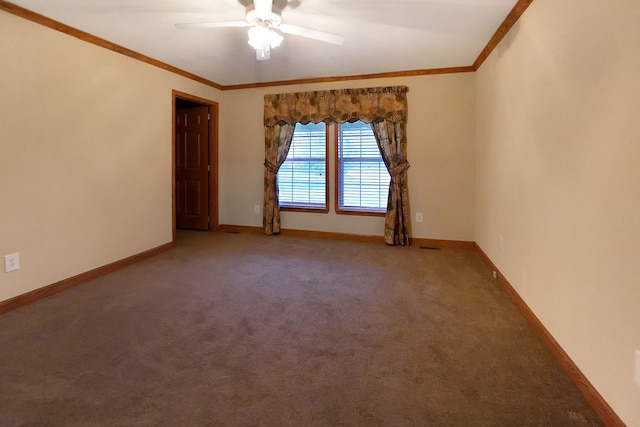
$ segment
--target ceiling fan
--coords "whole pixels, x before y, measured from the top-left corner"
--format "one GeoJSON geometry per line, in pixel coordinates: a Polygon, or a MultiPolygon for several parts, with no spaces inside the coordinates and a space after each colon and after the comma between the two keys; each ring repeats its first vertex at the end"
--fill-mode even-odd
{"type": "Polygon", "coordinates": [[[246,6],[246,16],[244,21],[217,21],[181,23],[175,25],[179,28],[198,28],[249,27],[248,35],[249,39],[248,43],[256,50],[256,60],[268,60],[270,56],[270,50],[280,45],[284,38],[280,33],[296,35],[342,46],[345,37],[313,29],[282,23],[281,10],[274,4],[274,0],[254,0],[246,6]]]}

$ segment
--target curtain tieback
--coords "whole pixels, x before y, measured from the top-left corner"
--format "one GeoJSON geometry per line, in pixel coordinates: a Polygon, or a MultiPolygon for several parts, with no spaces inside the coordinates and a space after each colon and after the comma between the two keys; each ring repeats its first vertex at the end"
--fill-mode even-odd
{"type": "Polygon", "coordinates": [[[406,161],[405,161],[401,163],[390,169],[389,173],[392,177],[396,177],[400,175],[406,171],[410,166],[408,162],[406,161]]]}
{"type": "Polygon", "coordinates": [[[270,162],[269,161],[265,159],[264,164],[265,167],[271,172],[275,174],[277,174],[278,170],[278,168],[270,162]]]}

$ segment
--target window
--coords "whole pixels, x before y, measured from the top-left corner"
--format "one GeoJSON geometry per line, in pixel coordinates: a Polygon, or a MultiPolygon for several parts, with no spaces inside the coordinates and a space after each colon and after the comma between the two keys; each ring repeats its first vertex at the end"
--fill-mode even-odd
{"type": "Polygon", "coordinates": [[[297,123],[295,129],[293,139],[286,159],[278,171],[277,180],[279,191],[279,199],[281,207],[286,210],[308,209],[328,211],[326,162],[327,144],[326,123],[304,125],[297,123]]]}
{"type": "Polygon", "coordinates": [[[337,151],[337,212],[344,213],[382,213],[386,211],[390,179],[390,176],[383,161],[372,130],[369,124],[360,121],[351,123],[338,124],[337,151]]]}
{"type": "MultiPolygon", "coordinates": [[[[335,125],[336,157],[336,213],[348,214],[384,215],[387,205],[390,177],[379,151],[371,126],[359,120],[358,122],[335,125]]],[[[327,147],[328,135],[325,123],[303,125],[298,123],[295,128],[293,139],[288,154],[277,175],[280,206],[284,210],[328,212],[327,147]]]]}

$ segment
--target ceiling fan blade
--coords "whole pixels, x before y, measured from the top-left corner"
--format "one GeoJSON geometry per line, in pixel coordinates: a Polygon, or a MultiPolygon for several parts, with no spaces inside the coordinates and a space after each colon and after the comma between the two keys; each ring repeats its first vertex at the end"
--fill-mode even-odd
{"type": "Polygon", "coordinates": [[[337,45],[342,45],[344,42],[344,37],[334,34],[312,29],[297,26],[286,24],[280,24],[277,28],[284,33],[297,35],[321,41],[326,42],[337,45]]]}
{"type": "Polygon", "coordinates": [[[209,21],[207,22],[200,22],[180,23],[174,24],[178,28],[214,28],[237,27],[246,27],[250,25],[245,21],[209,21]]]}
{"type": "Polygon", "coordinates": [[[256,14],[260,17],[267,18],[270,16],[272,12],[273,0],[254,0],[254,5],[256,14]]]}

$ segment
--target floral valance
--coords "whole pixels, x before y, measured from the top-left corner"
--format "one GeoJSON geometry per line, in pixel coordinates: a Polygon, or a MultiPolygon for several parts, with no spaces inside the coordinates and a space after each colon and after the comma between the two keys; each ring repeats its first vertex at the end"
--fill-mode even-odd
{"type": "Polygon", "coordinates": [[[342,123],[347,122],[362,121],[366,123],[387,121],[392,122],[407,122],[407,113],[406,86],[350,89],[265,95],[264,116],[264,125],[270,127],[281,124],[332,122],[342,123]]]}

